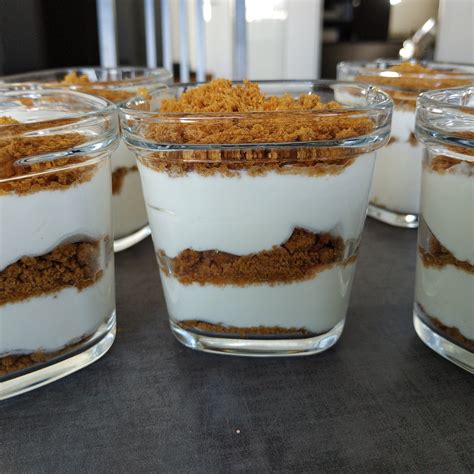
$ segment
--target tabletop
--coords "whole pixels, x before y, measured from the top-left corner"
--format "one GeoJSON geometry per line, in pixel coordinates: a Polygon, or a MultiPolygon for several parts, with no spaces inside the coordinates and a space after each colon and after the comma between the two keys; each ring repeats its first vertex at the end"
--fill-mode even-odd
{"type": "Polygon", "coordinates": [[[327,352],[310,357],[254,359],[197,353],[178,344],[170,332],[151,239],[116,255],[118,332],[116,341],[107,355],[94,364],[55,383],[0,403],[0,473],[28,472],[194,472],[474,472],[474,415],[473,380],[470,375],[431,351],[417,338],[412,325],[416,231],[395,228],[367,219],[345,330],[339,342],[327,352]]]}

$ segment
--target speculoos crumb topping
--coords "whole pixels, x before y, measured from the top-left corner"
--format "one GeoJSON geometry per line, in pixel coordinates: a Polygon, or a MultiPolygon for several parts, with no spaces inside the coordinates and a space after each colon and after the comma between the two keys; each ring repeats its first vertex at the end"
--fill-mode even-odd
{"type": "Polygon", "coordinates": [[[108,88],[108,86],[120,85],[121,81],[91,81],[87,75],[83,74],[79,74],[75,71],[70,72],[72,73],[67,74],[59,84],[63,86],[79,86],[74,88],[76,90],[85,93],[101,97],[116,103],[124,101],[136,95],[146,95],[149,91],[145,88],[139,88],[135,91],[108,88]]]}
{"type": "MultiPolygon", "coordinates": [[[[261,91],[258,84],[246,81],[241,85],[234,85],[228,80],[218,79],[201,86],[188,89],[178,98],[162,99],[159,112],[164,114],[161,122],[148,125],[145,134],[146,139],[159,143],[205,145],[293,143],[338,140],[367,135],[374,130],[374,122],[368,118],[359,117],[336,102],[323,103],[317,94],[308,94],[295,98],[288,94],[280,96],[269,96],[261,91]],[[225,115],[200,121],[193,114],[220,113],[225,115]],[[326,115],[312,112],[340,112],[336,115],[326,115]],[[181,121],[177,116],[189,119],[181,121]]],[[[310,147],[277,149],[268,145],[264,148],[260,147],[240,149],[190,150],[154,153],[140,159],[147,166],[176,176],[192,171],[205,175],[220,173],[230,176],[244,169],[255,175],[262,174],[272,170],[285,173],[291,165],[297,167],[289,173],[308,174],[324,174],[341,172],[361,150],[350,150],[333,147],[323,148],[310,147]]]]}
{"type": "Polygon", "coordinates": [[[0,117],[0,179],[6,181],[0,183],[0,194],[16,193],[20,195],[32,193],[47,189],[52,190],[60,190],[90,180],[94,173],[96,167],[91,165],[69,169],[68,166],[86,161],[88,157],[63,158],[38,162],[20,162],[24,158],[67,150],[80,145],[86,141],[86,136],[76,132],[66,133],[62,131],[56,134],[40,135],[32,136],[30,132],[66,125],[73,123],[76,119],[58,119],[32,123],[21,123],[8,117],[0,117]],[[57,171],[52,170],[64,167],[67,169],[57,171]]]}
{"type": "Polygon", "coordinates": [[[415,111],[416,105],[416,98],[420,92],[429,90],[463,86],[474,83],[474,74],[472,80],[455,76],[464,76],[469,74],[461,71],[447,71],[430,68],[415,63],[405,62],[387,68],[385,71],[400,73],[400,76],[392,77],[379,75],[380,69],[374,69],[374,73],[372,76],[369,71],[363,75],[356,76],[354,80],[388,87],[384,91],[391,95],[397,107],[415,111]]]}

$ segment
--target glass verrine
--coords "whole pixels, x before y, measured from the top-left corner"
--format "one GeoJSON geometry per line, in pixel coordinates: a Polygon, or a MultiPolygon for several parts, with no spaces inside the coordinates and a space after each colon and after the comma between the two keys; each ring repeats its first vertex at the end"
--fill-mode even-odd
{"type": "Polygon", "coordinates": [[[417,137],[426,147],[424,152],[421,191],[421,217],[418,238],[414,316],[415,329],[422,340],[435,351],[472,373],[474,372],[474,86],[464,88],[433,91],[422,94],[417,101],[416,126],[417,137]]]}
{"type": "Polygon", "coordinates": [[[365,215],[376,150],[389,139],[392,102],[386,94],[371,86],[330,81],[308,82],[303,81],[265,82],[237,84],[219,80],[206,85],[182,85],[152,94],[148,99],[138,98],[125,103],[120,112],[124,139],[137,155],[149,220],[173,334],[186,346],[205,351],[254,356],[311,354],[325,350],[337,341],[343,328],[365,215]],[[180,113],[163,111],[164,103],[207,91],[205,102],[196,101],[206,107],[214,100],[235,110],[254,95],[267,111],[239,112],[180,113]],[[312,101],[320,110],[279,110],[297,102],[303,107],[312,101]],[[338,98],[340,106],[321,105],[318,96],[325,102],[338,98]]]}
{"type": "MultiPolygon", "coordinates": [[[[118,104],[136,95],[142,94],[157,87],[162,87],[172,81],[172,74],[166,70],[161,68],[154,69],[135,67],[101,68],[97,67],[73,67],[69,68],[39,71],[0,78],[0,82],[21,82],[36,83],[42,86],[56,87],[65,87],[69,89],[99,96],[118,104]]],[[[121,141],[119,146],[112,155],[112,198],[114,241],[114,251],[121,251],[139,242],[150,234],[148,225],[139,176],[134,156],[121,141]]]]}
{"type": "Polygon", "coordinates": [[[115,337],[114,263],[112,243],[110,154],[118,143],[119,132],[116,107],[106,100],[80,93],[61,90],[30,90],[26,87],[0,87],[0,399],[7,398],[43,385],[69,374],[95,361],[109,349],[115,337]]]}
{"type": "Polygon", "coordinates": [[[343,62],[338,65],[338,79],[361,81],[378,85],[394,99],[394,107],[391,137],[388,144],[378,152],[370,195],[369,216],[395,226],[410,228],[418,227],[421,173],[422,147],[418,142],[414,133],[416,97],[423,91],[474,84],[474,67],[465,65],[424,61],[407,63],[393,60],[379,60],[372,62],[343,62]]]}

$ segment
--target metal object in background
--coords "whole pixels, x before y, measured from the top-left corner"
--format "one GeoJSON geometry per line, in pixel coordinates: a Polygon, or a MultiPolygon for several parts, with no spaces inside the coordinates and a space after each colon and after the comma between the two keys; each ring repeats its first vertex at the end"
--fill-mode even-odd
{"type": "Polygon", "coordinates": [[[171,28],[171,13],[169,0],[161,0],[161,16],[162,38],[163,67],[169,71],[173,71],[172,49],[171,28]]]}
{"type": "Polygon", "coordinates": [[[179,0],[179,30],[180,36],[179,40],[180,60],[180,82],[189,82],[189,44],[188,17],[187,0],[179,0]]]}
{"type": "Polygon", "coordinates": [[[421,59],[426,51],[435,41],[437,23],[434,18],[429,18],[423,25],[412,37],[404,41],[403,46],[399,52],[400,59],[404,60],[421,59]]]}
{"type": "Polygon", "coordinates": [[[116,9],[115,0],[97,0],[97,9],[98,27],[99,45],[101,67],[117,67],[117,47],[116,24],[116,9]]]}
{"type": "Polygon", "coordinates": [[[244,79],[247,75],[247,45],[246,22],[246,15],[245,0],[235,0],[234,23],[234,31],[233,54],[234,61],[233,64],[233,79],[240,80],[244,79]]]}
{"type": "Polygon", "coordinates": [[[157,66],[156,33],[155,22],[155,7],[154,0],[144,0],[144,11],[145,31],[146,47],[147,67],[152,68],[156,68],[157,66]]]}
{"type": "Polygon", "coordinates": [[[203,0],[196,0],[196,14],[195,18],[196,22],[196,79],[199,83],[205,81],[205,37],[205,33],[204,14],[203,10],[204,8],[204,4],[203,0]]]}

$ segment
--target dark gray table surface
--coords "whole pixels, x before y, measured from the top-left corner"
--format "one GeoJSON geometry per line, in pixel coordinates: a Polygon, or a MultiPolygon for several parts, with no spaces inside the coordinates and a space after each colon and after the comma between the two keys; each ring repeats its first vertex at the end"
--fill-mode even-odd
{"type": "Polygon", "coordinates": [[[473,381],[470,375],[432,352],[417,337],[412,326],[411,312],[413,296],[416,231],[392,228],[368,219],[344,334],[335,347],[323,354],[301,358],[256,359],[218,356],[195,352],[180,345],[171,335],[150,239],[116,256],[118,328],[117,340],[108,354],[94,365],[46,387],[0,403],[0,473],[27,472],[417,472],[474,472],[474,414],[473,381]]]}

